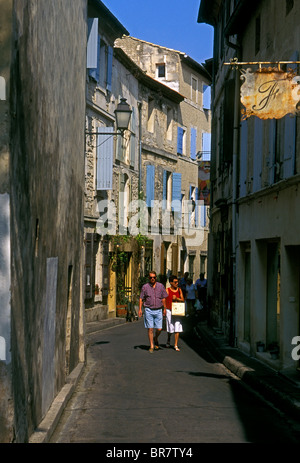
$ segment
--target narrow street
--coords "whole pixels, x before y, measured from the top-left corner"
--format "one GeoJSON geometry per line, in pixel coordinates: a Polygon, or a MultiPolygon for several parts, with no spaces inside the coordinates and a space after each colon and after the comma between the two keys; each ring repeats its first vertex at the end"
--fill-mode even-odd
{"type": "Polygon", "coordinates": [[[51,443],[104,443],[108,444],[141,443],[274,443],[294,443],[295,441],[287,420],[275,410],[266,405],[244,387],[240,380],[233,376],[222,364],[216,363],[199,339],[186,329],[180,340],[180,352],[165,347],[166,333],[161,333],[159,350],[150,355],[146,331],[142,320],[136,322],[128,323],[94,333],[89,339],[87,367],[51,439],[51,443]]]}

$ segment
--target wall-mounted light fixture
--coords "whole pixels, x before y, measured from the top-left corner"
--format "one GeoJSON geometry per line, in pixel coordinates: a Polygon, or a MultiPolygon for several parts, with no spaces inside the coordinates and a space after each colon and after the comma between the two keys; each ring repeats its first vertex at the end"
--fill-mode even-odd
{"type": "Polygon", "coordinates": [[[115,113],[116,121],[117,132],[113,133],[101,132],[86,132],[87,135],[122,135],[123,137],[124,131],[128,129],[132,111],[125,98],[121,98],[121,100],[116,109],[114,112],[115,113]]]}

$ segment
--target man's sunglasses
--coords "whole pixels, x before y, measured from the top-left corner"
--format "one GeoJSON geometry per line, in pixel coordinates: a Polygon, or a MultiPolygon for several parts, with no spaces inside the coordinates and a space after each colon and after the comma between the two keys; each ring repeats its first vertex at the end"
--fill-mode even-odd
{"type": "Polygon", "coordinates": [[[148,277],[151,279],[156,279],[156,276],[152,277],[148,277]]]}

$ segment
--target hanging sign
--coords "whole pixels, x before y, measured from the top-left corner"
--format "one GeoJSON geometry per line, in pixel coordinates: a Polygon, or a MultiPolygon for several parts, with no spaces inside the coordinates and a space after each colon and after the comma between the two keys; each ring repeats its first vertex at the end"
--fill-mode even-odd
{"type": "Polygon", "coordinates": [[[256,116],[261,119],[279,119],[288,114],[295,114],[298,110],[297,106],[300,100],[300,78],[294,71],[290,70],[288,72],[272,68],[263,68],[253,72],[250,68],[241,70],[241,79],[245,81],[241,86],[241,102],[246,109],[242,109],[242,121],[251,116],[256,116]]]}

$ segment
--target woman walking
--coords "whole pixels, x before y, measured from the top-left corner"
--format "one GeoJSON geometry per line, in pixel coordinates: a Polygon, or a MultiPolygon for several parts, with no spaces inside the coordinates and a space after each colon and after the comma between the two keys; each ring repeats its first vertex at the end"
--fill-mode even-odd
{"type": "Polygon", "coordinates": [[[166,289],[168,296],[166,299],[166,321],[168,336],[166,347],[170,347],[171,334],[174,333],[174,348],[176,351],[180,351],[179,346],[178,348],[179,333],[183,331],[183,329],[181,321],[181,317],[177,316],[172,316],[171,310],[172,308],[172,302],[184,302],[184,299],[182,291],[178,286],[178,278],[174,275],[169,276],[170,287],[166,289]]]}

